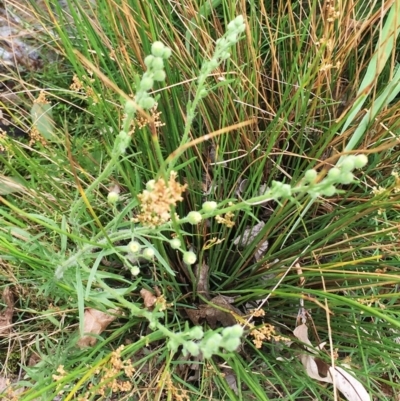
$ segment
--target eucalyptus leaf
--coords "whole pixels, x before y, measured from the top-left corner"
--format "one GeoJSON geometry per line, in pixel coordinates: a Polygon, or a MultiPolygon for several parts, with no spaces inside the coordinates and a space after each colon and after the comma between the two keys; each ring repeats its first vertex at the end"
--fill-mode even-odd
{"type": "Polygon", "coordinates": [[[54,139],[54,121],[52,116],[51,105],[47,103],[42,103],[38,102],[33,104],[31,111],[31,116],[33,124],[39,132],[46,140],[50,140],[54,139]]]}

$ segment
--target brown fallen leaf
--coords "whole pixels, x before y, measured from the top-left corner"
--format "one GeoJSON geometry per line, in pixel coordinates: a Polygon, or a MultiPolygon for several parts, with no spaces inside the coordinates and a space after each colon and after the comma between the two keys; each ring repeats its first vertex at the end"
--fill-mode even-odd
{"type": "Polygon", "coordinates": [[[228,385],[233,391],[236,395],[239,392],[237,382],[237,377],[235,373],[232,369],[224,368],[222,368],[221,371],[228,385]]]}
{"type": "Polygon", "coordinates": [[[205,318],[203,311],[204,310],[184,308],[186,309],[184,309],[187,314],[189,318],[195,326],[197,326],[201,324],[200,320],[205,318]]]}
{"type": "Polygon", "coordinates": [[[3,393],[10,385],[10,381],[7,379],[3,377],[0,377],[0,393],[3,393]]]}
{"type": "MultiPolygon", "coordinates": [[[[241,235],[236,237],[233,242],[236,245],[241,249],[243,249],[251,245],[251,244],[263,229],[266,224],[262,221],[257,224],[251,227],[246,229],[241,235]]],[[[254,256],[257,262],[263,257],[267,250],[269,245],[268,240],[260,241],[254,254],[254,256]]]]}
{"type": "MultiPolygon", "coordinates": [[[[333,367],[312,354],[317,354],[317,349],[313,347],[308,337],[308,328],[304,323],[295,328],[293,333],[299,340],[306,344],[305,348],[309,353],[304,353],[300,354],[299,358],[305,368],[308,375],[310,377],[317,380],[329,383],[334,383],[337,389],[346,397],[348,401],[371,401],[369,394],[361,383],[349,373],[340,367],[337,366],[333,367]]],[[[321,350],[324,344],[322,344],[317,347],[321,350]]]]}
{"type": "Polygon", "coordinates": [[[217,308],[207,305],[205,306],[206,310],[206,319],[211,328],[215,328],[218,327],[217,322],[219,322],[225,327],[231,326],[236,324],[236,320],[234,316],[236,314],[240,316],[242,313],[238,309],[231,305],[234,300],[231,298],[220,295],[211,299],[211,303],[217,306],[217,308]],[[221,310],[220,308],[224,309],[226,310],[221,310]]]}
{"type": "Polygon", "coordinates": [[[144,305],[146,308],[151,310],[157,301],[157,297],[150,291],[146,289],[142,288],[140,292],[140,294],[144,301],[144,305]]]}
{"type": "Polygon", "coordinates": [[[198,309],[185,309],[186,312],[191,321],[196,325],[201,324],[201,320],[205,319],[211,328],[216,328],[221,326],[226,327],[236,324],[236,320],[235,315],[242,316],[242,312],[230,304],[235,300],[231,298],[220,295],[210,300],[211,304],[204,305],[200,305],[198,309]],[[214,304],[215,306],[211,305],[214,304]]]}
{"type": "Polygon", "coordinates": [[[14,297],[10,288],[11,287],[6,287],[3,292],[2,296],[3,300],[6,305],[6,307],[0,314],[0,335],[3,334],[9,333],[11,330],[12,320],[14,309],[14,297]]]}
{"type": "Polygon", "coordinates": [[[115,309],[108,310],[107,313],[92,308],[88,308],[85,312],[84,317],[84,331],[85,335],[82,336],[77,343],[77,346],[81,348],[92,346],[97,342],[96,338],[92,336],[86,334],[91,334],[100,335],[108,326],[111,322],[115,320],[119,311],[115,309]]]}
{"type": "Polygon", "coordinates": [[[209,266],[203,262],[201,266],[199,265],[201,264],[196,265],[195,269],[195,273],[197,284],[197,293],[200,294],[208,300],[210,299],[208,282],[209,278],[209,266]]]}

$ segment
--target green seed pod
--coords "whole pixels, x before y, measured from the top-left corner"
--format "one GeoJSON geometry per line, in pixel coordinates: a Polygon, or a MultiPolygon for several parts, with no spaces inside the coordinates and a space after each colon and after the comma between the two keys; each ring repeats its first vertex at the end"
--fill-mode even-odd
{"type": "Polygon", "coordinates": [[[343,172],[340,177],[339,182],[343,184],[349,184],[353,182],[354,180],[354,175],[350,172],[343,172]]]}
{"type": "Polygon", "coordinates": [[[163,43],[159,41],[157,41],[153,43],[151,47],[151,52],[153,56],[158,57],[162,57],[164,53],[165,49],[165,47],[163,43]]]}
{"type": "Polygon", "coordinates": [[[160,82],[165,81],[166,77],[166,74],[164,70],[156,70],[158,71],[154,71],[153,78],[155,81],[160,82]]]}
{"type": "Polygon", "coordinates": [[[231,54],[228,52],[222,52],[220,56],[221,58],[221,60],[225,60],[230,58],[231,54]]]}
{"type": "Polygon", "coordinates": [[[223,347],[224,349],[231,352],[236,350],[239,347],[240,343],[240,339],[238,338],[230,338],[225,341],[224,340],[223,347]]]}
{"type": "Polygon", "coordinates": [[[140,83],[140,89],[144,91],[148,91],[153,87],[154,81],[152,78],[148,77],[143,77],[140,83]]]}
{"type": "Polygon", "coordinates": [[[148,96],[140,101],[140,104],[143,109],[148,110],[154,107],[155,103],[155,100],[150,96],[148,96]]]}
{"type": "Polygon", "coordinates": [[[140,273],[140,268],[138,266],[134,266],[130,268],[131,275],[135,277],[140,273]]]}
{"type": "Polygon", "coordinates": [[[149,180],[146,184],[146,188],[149,192],[150,191],[154,190],[155,182],[155,180],[153,179],[151,180],[149,180]]]}
{"type": "Polygon", "coordinates": [[[202,214],[196,211],[192,211],[188,213],[187,217],[190,224],[195,225],[201,222],[202,218],[202,214]]]}
{"type": "Polygon", "coordinates": [[[353,156],[347,156],[342,162],[339,166],[342,172],[350,172],[354,170],[355,166],[355,157],[353,156]]]}
{"type": "Polygon", "coordinates": [[[236,43],[238,39],[238,37],[236,33],[235,31],[235,33],[231,33],[231,34],[227,36],[227,40],[231,45],[236,43]]]}
{"type": "Polygon", "coordinates": [[[163,59],[167,59],[171,56],[172,52],[170,48],[166,47],[164,49],[163,56],[162,54],[163,59]]]}
{"type": "Polygon", "coordinates": [[[197,258],[194,252],[190,251],[183,253],[183,261],[188,265],[192,265],[196,262],[197,258]]]}
{"type": "Polygon", "coordinates": [[[318,174],[316,170],[312,169],[310,169],[306,171],[304,177],[307,182],[311,183],[315,181],[317,177],[318,174]]]}
{"type": "Polygon", "coordinates": [[[202,98],[206,97],[208,95],[208,91],[204,88],[202,88],[199,93],[199,96],[202,98]]]}
{"type": "Polygon", "coordinates": [[[192,328],[189,333],[190,338],[195,340],[199,340],[203,338],[204,334],[203,330],[201,326],[196,326],[192,328]]]}
{"type": "Polygon", "coordinates": [[[151,259],[155,256],[155,252],[154,249],[150,248],[145,248],[142,253],[142,256],[147,259],[151,259]]]}
{"type": "Polygon", "coordinates": [[[203,203],[202,208],[206,213],[210,213],[217,209],[217,202],[213,201],[207,201],[203,203]]]}
{"type": "Polygon", "coordinates": [[[328,171],[328,177],[332,179],[332,180],[336,180],[340,177],[342,173],[340,169],[336,167],[334,167],[328,171]]]}
{"type": "Polygon", "coordinates": [[[135,102],[133,101],[127,101],[125,105],[125,113],[128,114],[132,114],[136,112],[135,102]]]}
{"type": "Polygon", "coordinates": [[[365,166],[368,162],[368,157],[365,155],[361,154],[356,156],[354,161],[355,167],[356,168],[361,168],[365,166]]]}
{"type": "Polygon", "coordinates": [[[234,23],[237,28],[243,25],[244,23],[244,19],[243,15],[238,15],[232,22],[234,23]]]}
{"type": "Polygon", "coordinates": [[[212,58],[209,62],[208,64],[211,70],[213,70],[218,67],[219,63],[215,58],[212,58]]]}
{"type": "Polygon", "coordinates": [[[129,251],[130,252],[134,254],[138,253],[140,250],[141,246],[139,242],[135,241],[131,241],[128,245],[127,247],[129,251]]]}
{"type": "Polygon", "coordinates": [[[217,333],[215,333],[207,339],[204,345],[204,347],[211,351],[213,353],[218,351],[219,346],[220,346],[223,339],[221,335],[217,333]]]}
{"type": "Polygon", "coordinates": [[[246,26],[243,22],[243,24],[237,27],[237,32],[239,33],[243,33],[245,31],[246,27],[246,26]]]}
{"type": "Polygon", "coordinates": [[[107,198],[108,202],[111,204],[115,204],[119,199],[119,194],[116,192],[112,191],[108,193],[107,198]]]}
{"type": "Polygon", "coordinates": [[[336,189],[334,185],[330,185],[330,186],[322,190],[321,189],[321,194],[325,196],[332,196],[336,193],[336,189]]]}
{"type": "Polygon", "coordinates": [[[180,248],[181,246],[181,241],[177,238],[175,238],[171,240],[170,243],[171,248],[176,250],[180,248]]]}
{"type": "Polygon", "coordinates": [[[223,337],[226,338],[230,337],[239,338],[243,335],[243,327],[238,324],[231,326],[223,329],[222,334],[223,337]]]}
{"type": "Polygon", "coordinates": [[[188,352],[190,354],[194,356],[200,355],[199,354],[200,352],[199,345],[192,341],[188,341],[184,343],[184,350],[185,348],[188,352]]]}
{"type": "Polygon", "coordinates": [[[155,57],[152,64],[152,69],[155,71],[160,70],[164,68],[164,62],[162,58],[163,57],[155,57]]]}
{"type": "Polygon", "coordinates": [[[153,55],[149,55],[145,57],[144,62],[146,66],[146,67],[151,68],[152,66],[153,61],[155,57],[153,55]]]}

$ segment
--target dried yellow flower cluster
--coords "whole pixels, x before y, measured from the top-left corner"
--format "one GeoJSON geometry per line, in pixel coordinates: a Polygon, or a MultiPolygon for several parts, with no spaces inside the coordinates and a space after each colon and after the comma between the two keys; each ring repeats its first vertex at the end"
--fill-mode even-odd
{"type": "Polygon", "coordinates": [[[47,100],[46,95],[44,91],[41,91],[37,99],[34,100],[34,103],[37,104],[48,104],[51,103],[47,100]]]}
{"type": "Polygon", "coordinates": [[[331,23],[335,21],[335,20],[339,18],[340,14],[340,12],[336,10],[334,6],[329,4],[327,6],[327,22],[331,23]]]}
{"type": "MultiPolygon", "coordinates": [[[[88,98],[91,98],[94,103],[98,103],[99,99],[99,97],[90,86],[81,81],[77,75],[73,75],[73,82],[70,86],[71,90],[77,93],[81,93],[85,94],[88,98]]],[[[92,78],[88,78],[87,76],[83,76],[83,79],[89,82],[89,84],[93,83],[95,80],[92,78]]]]}
{"type": "MultiPolygon", "coordinates": [[[[118,379],[121,371],[123,371],[128,378],[132,379],[135,370],[130,359],[123,361],[121,358],[121,352],[124,348],[123,344],[116,350],[112,352],[109,364],[103,366],[96,371],[95,374],[100,376],[100,382],[98,386],[96,386],[95,393],[97,395],[105,396],[107,391],[110,391],[114,393],[121,392],[129,392],[132,388],[132,384],[131,380],[124,380],[118,379]]],[[[62,364],[57,369],[57,373],[52,376],[55,381],[61,381],[67,374],[62,364]]],[[[87,391],[86,393],[78,398],[78,401],[89,401],[91,392],[87,391]]],[[[92,383],[88,385],[89,390],[94,387],[92,383]]],[[[59,393],[60,394],[64,393],[63,392],[62,388],[59,393]]]]}
{"type": "MultiPolygon", "coordinates": [[[[95,393],[96,395],[105,396],[107,392],[111,391],[112,393],[127,392],[132,390],[132,380],[124,380],[118,379],[120,372],[123,371],[128,378],[132,379],[134,371],[135,371],[133,367],[130,359],[123,361],[121,358],[121,352],[125,346],[122,345],[112,353],[109,364],[96,371],[96,375],[101,375],[100,383],[96,388],[95,393]]],[[[78,401],[89,401],[90,395],[90,391],[89,391],[79,398],[78,401]]],[[[89,390],[94,386],[90,383],[89,390]]]]}
{"type": "Polygon", "coordinates": [[[221,216],[219,215],[215,216],[215,220],[220,224],[222,224],[229,228],[232,228],[235,224],[236,223],[232,220],[234,216],[234,213],[230,212],[229,212],[224,215],[225,216],[221,216]]]}
{"type": "Polygon", "coordinates": [[[267,341],[272,339],[276,341],[287,341],[288,339],[284,337],[277,334],[273,325],[269,324],[266,324],[260,328],[252,330],[249,334],[254,337],[253,342],[258,349],[261,348],[262,344],[263,341],[267,341]]]}
{"type": "Polygon", "coordinates": [[[58,381],[62,380],[67,374],[68,373],[64,370],[64,366],[63,365],[59,365],[56,371],[57,371],[58,375],[54,374],[52,376],[53,380],[58,381]]]}
{"type": "Polygon", "coordinates": [[[137,195],[141,203],[140,208],[140,212],[133,221],[151,227],[157,227],[171,220],[171,206],[175,206],[176,203],[183,200],[182,194],[188,185],[182,185],[177,181],[177,172],[172,171],[167,183],[162,177],[157,180],[151,181],[147,184],[147,189],[142,192],[144,193],[137,195]]]}
{"type": "Polygon", "coordinates": [[[48,145],[46,141],[40,133],[36,126],[33,126],[29,133],[30,140],[29,142],[29,146],[31,146],[38,142],[39,142],[44,146],[48,145]]]}
{"type": "Polygon", "coordinates": [[[187,390],[184,389],[175,385],[174,384],[172,380],[170,375],[168,373],[167,377],[165,377],[164,381],[166,388],[168,396],[172,395],[172,399],[176,400],[177,401],[190,401],[190,397],[187,391],[187,390]]]}
{"type": "Polygon", "coordinates": [[[128,378],[132,378],[134,371],[133,367],[130,360],[122,361],[121,356],[121,352],[125,346],[121,346],[113,352],[110,361],[110,365],[106,370],[103,375],[102,380],[100,384],[101,386],[98,391],[98,394],[104,396],[107,389],[111,389],[111,391],[115,393],[120,391],[125,392],[132,390],[132,385],[131,381],[125,381],[117,379],[119,372],[123,370],[125,374],[128,378]]]}
{"type": "MultiPolygon", "coordinates": [[[[157,111],[158,103],[154,103],[156,104],[150,110],[150,114],[153,119],[153,121],[155,128],[158,128],[164,126],[166,125],[161,120],[161,114],[163,114],[159,111],[157,111]]],[[[141,116],[137,116],[134,121],[133,123],[137,125],[139,129],[141,129],[147,126],[150,122],[147,118],[141,116]]]]}

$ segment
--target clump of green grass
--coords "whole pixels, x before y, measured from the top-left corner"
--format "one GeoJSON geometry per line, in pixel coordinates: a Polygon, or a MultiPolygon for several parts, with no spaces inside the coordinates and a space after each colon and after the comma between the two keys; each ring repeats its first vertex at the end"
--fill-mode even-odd
{"type": "MultiPolygon", "coordinates": [[[[203,399],[332,399],[332,390],[309,378],[296,357],[297,349],[278,338],[293,338],[299,307],[308,310],[312,343],[328,340],[328,352],[319,356],[328,363],[347,363],[376,400],[391,400],[398,394],[398,301],[397,210],[399,183],[397,171],[398,96],[396,58],[397,16],[394,5],[385,19],[381,8],[350,0],[333,9],[328,4],[275,2],[242,8],[224,0],[207,4],[124,1],[102,0],[97,8],[77,0],[66,10],[56,5],[42,16],[54,47],[65,57],[65,82],[55,81],[53,76],[35,76],[38,94],[42,89],[53,107],[54,136],[44,144],[29,145],[7,140],[8,154],[1,156],[2,174],[13,179],[18,189],[1,197],[0,257],[4,266],[3,285],[13,284],[21,302],[14,326],[24,350],[40,355],[40,362],[34,367],[21,366],[21,374],[29,387],[20,400],[39,398],[49,400],[62,392],[64,399],[96,397],[106,381],[133,384],[126,393],[118,386],[120,397],[203,399]],[[200,337],[186,335],[199,326],[188,320],[189,309],[208,310],[218,294],[233,297],[234,306],[224,303],[219,319],[198,321],[203,327],[221,331],[227,314],[247,330],[242,349],[225,355],[217,346],[214,359],[192,358],[200,337]],[[164,189],[176,184],[185,187],[164,225],[149,227],[137,224],[147,191],[164,182],[164,189]],[[101,310],[120,308],[124,312],[90,349],[80,350],[76,346],[87,306],[101,310]],[[369,163],[361,170],[350,169],[355,176],[331,186],[329,181],[350,154],[367,154],[369,163]],[[163,61],[165,84],[144,72],[155,72],[149,59],[154,41],[171,48],[171,57],[163,61]],[[244,15],[245,29],[239,41],[216,54],[221,39],[236,15],[244,15]],[[162,295],[168,307],[150,311],[138,293],[143,288],[162,295]],[[117,357],[136,370],[131,376],[114,370],[117,357]],[[248,244],[240,241],[259,221],[264,223],[248,244]],[[266,312],[248,326],[249,308],[266,312]],[[26,301],[35,298],[32,287],[50,303],[39,304],[26,301]],[[216,202],[217,208],[207,210],[204,202],[216,202]],[[130,252],[136,240],[141,255],[130,252]],[[236,386],[227,383],[230,371],[236,386]],[[142,255],[144,249],[152,249],[153,255],[142,255]],[[325,189],[314,190],[325,181],[325,189]]],[[[17,110],[28,121],[29,105],[17,110]]]]}

